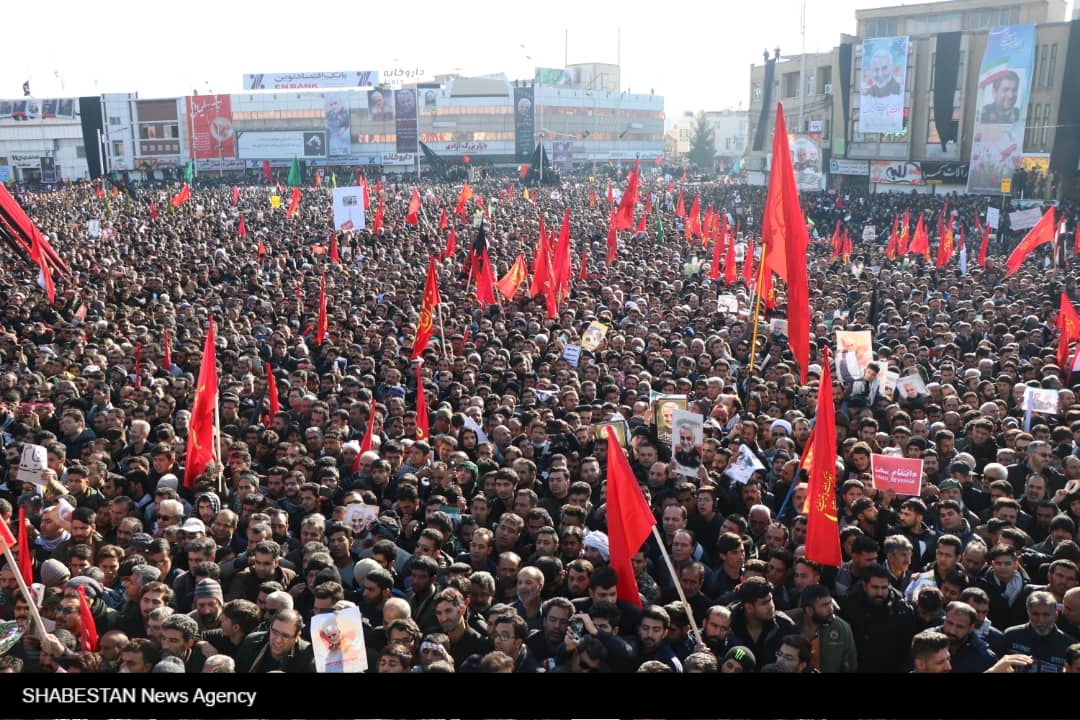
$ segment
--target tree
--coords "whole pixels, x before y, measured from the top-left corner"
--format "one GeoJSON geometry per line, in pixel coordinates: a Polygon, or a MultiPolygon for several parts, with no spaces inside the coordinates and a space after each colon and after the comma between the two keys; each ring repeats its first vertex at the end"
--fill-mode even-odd
{"type": "Polygon", "coordinates": [[[699,111],[695,116],[693,122],[689,156],[690,162],[700,169],[711,170],[714,164],[715,146],[715,134],[705,115],[704,111],[699,111]]]}

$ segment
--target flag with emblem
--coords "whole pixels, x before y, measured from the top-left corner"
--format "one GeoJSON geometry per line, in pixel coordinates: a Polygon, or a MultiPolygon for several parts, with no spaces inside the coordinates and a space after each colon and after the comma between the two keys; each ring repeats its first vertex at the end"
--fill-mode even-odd
{"type": "Polygon", "coordinates": [[[1062,291],[1060,299],[1060,307],[1056,327],[1060,332],[1056,358],[1059,368],[1065,368],[1069,357],[1068,348],[1071,343],[1080,340],[1080,318],[1066,292],[1062,291]]]}
{"type": "Polygon", "coordinates": [[[417,383],[416,396],[416,434],[415,439],[418,441],[426,441],[430,440],[429,429],[428,409],[423,381],[423,366],[417,363],[416,368],[416,379],[417,383]]]}
{"type": "Polygon", "coordinates": [[[190,418],[185,457],[184,487],[190,489],[194,487],[197,478],[205,472],[210,463],[217,455],[215,445],[215,410],[218,404],[218,381],[216,359],[216,335],[213,317],[209,319],[196,390],[190,418]]]}
{"type": "Polygon", "coordinates": [[[435,309],[441,301],[438,286],[435,260],[433,256],[429,258],[426,282],[422,297],[417,327],[410,359],[414,360],[421,357],[433,333],[433,324],[435,309]]]}
{"type": "Polygon", "coordinates": [[[806,558],[824,565],[840,567],[842,563],[836,497],[836,460],[837,456],[835,410],[832,387],[830,357],[826,346],[821,362],[822,370],[819,386],[817,411],[815,415],[814,434],[808,492],[808,518],[806,544],[806,558]]]}

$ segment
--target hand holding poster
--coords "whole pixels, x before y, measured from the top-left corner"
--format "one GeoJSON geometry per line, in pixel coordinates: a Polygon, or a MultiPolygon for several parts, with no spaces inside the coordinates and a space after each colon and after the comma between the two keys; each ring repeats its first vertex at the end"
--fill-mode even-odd
{"type": "Polygon", "coordinates": [[[687,395],[667,395],[657,393],[653,398],[654,422],[657,428],[657,437],[661,443],[671,443],[675,411],[685,411],[687,407],[687,395]]]}
{"type": "Polygon", "coordinates": [[[871,331],[844,331],[836,330],[837,341],[835,357],[837,377],[846,383],[863,377],[863,373],[867,366],[873,359],[871,331]]]}
{"type": "Polygon", "coordinates": [[[731,461],[725,473],[737,484],[746,484],[752,476],[755,471],[765,469],[764,465],[747,445],[740,444],[738,456],[734,457],[731,461]]]}
{"type": "Polygon", "coordinates": [[[337,612],[313,615],[311,619],[311,634],[317,673],[358,673],[365,672],[368,666],[363,633],[362,620],[359,608],[354,606],[337,612]]]}
{"type": "Polygon", "coordinates": [[[874,487],[879,491],[893,490],[897,495],[918,496],[921,491],[923,467],[923,459],[897,457],[879,454],[871,454],[871,467],[874,487]]]}
{"type": "Polygon", "coordinates": [[[890,370],[886,370],[880,374],[880,392],[887,400],[892,401],[897,382],[899,378],[899,372],[890,370]]]}
{"type": "Polygon", "coordinates": [[[16,478],[19,483],[32,483],[36,485],[43,485],[42,471],[47,465],[47,449],[43,446],[24,443],[16,478]]]}
{"type": "Polygon", "coordinates": [[[592,321],[583,333],[580,344],[582,348],[589,351],[594,351],[599,348],[605,339],[608,326],[597,321],[592,321]]]}
{"type": "Polygon", "coordinates": [[[923,397],[928,397],[929,393],[920,375],[915,374],[903,376],[897,379],[895,387],[899,395],[899,401],[914,402],[923,397]]]}

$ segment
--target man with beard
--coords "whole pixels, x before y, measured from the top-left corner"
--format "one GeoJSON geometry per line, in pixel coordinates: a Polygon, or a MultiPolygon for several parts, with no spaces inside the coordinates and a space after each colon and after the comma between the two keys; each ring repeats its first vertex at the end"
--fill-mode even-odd
{"type": "Polygon", "coordinates": [[[454,588],[444,588],[436,593],[434,600],[435,615],[441,631],[447,634],[450,640],[450,653],[455,662],[455,667],[459,667],[470,655],[477,654],[483,655],[491,650],[491,645],[478,631],[468,625],[465,621],[467,606],[464,596],[454,588]]]}
{"type": "Polygon", "coordinates": [[[631,660],[631,665],[640,665],[649,661],[658,661],[670,667],[674,672],[682,673],[682,666],[671,645],[665,641],[668,635],[671,624],[670,616],[662,606],[656,605],[649,605],[643,609],[636,638],[631,641],[635,652],[631,660]]]}
{"type": "Polygon", "coordinates": [[[724,605],[713,605],[707,610],[702,627],[702,641],[696,646],[695,651],[709,651],[717,658],[722,658],[732,646],[733,640],[731,633],[731,609],[724,605]]]}
{"type": "Polygon", "coordinates": [[[733,607],[731,633],[736,643],[749,648],[757,660],[758,672],[769,659],[774,658],[784,636],[798,631],[796,627],[787,614],[776,610],[771,586],[764,577],[747,577],[736,591],[737,602],[733,607]]]}
{"type": "Polygon", "coordinates": [[[1066,665],[1066,650],[1077,640],[1062,631],[1055,623],[1057,615],[1057,602],[1050,592],[1038,589],[1027,597],[1026,605],[1028,620],[1026,624],[1010,627],[1005,632],[1006,652],[1028,655],[1035,659],[1033,664],[1028,668],[1027,672],[1052,673],[1061,673],[1066,665]]]}
{"type": "Polygon", "coordinates": [[[788,611],[788,615],[796,625],[800,633],[811,642],[813,651],[810,666],[823,673],[857,672],[858,660],[852,628],[848,622],[835,616],[835,605],[830,590],[823,584],[812,584],[802,590],[799,608],[788,611]]]}
{"type": "Polygon", "coordinates": [[[951,658],[952,673],[980,673],[985,671],[997,661],[997,656],[989,647],[984,639],[974,632],[977,622],[977,611],[965,602],[955,601],[947,605],[943,625],[931,629],[945,634],[949,639],[949,650],[951,658]]]}
{"type": "Polygon", "coordinates": [[[873,564],[866,569],[862,582],[854,587],[842,607],[842,616],[851,624],[861,672],[898,673],[903,671],[905,659],[910,655],[915,623],[913,610],[904,600],[902,595],[891,585],[889,571],[881,565],[873,564]]]}

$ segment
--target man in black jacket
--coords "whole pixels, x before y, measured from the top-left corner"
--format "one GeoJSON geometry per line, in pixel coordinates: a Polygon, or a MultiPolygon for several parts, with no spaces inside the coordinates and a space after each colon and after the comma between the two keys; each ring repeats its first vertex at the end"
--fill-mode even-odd
{"type": "Polygon", "coordinates": [[[903,672],[904,663],[910,652],[915,622],[912,608],[904,601],[903,597],[891,584],[888,570],[876,564],[867,568],[862,582],[854,587],[842,606],[842,615],[852,626],[858,655],[860,672],[894,673],[903,672]]]}
{"type": "Polygon", "coordinates": [[[783,612],[776,611],[773,599],[772,589],[768,581],[760,577],[750,577],[743,582],[736,592],[737,602],[731,606],[731,634],[734,638],[733,644],[744,645],[752,651],[755,657],[758,671],[766,664],[774,659],[784,636],[799,633],[798,629],[794,622],[783,612]]]}
{"type": "Polygon", "coordinates": [[[288,609],[279,611],[272,622],[269,631],[254,633],[246,638],[237,652],[236,665],[239,672],[250,673],[267,673],[278,670],[288,673],[315,673],[314,653],[311,643],[300,638],[304,623],[299,613],[294,610],[288,609]]]}

